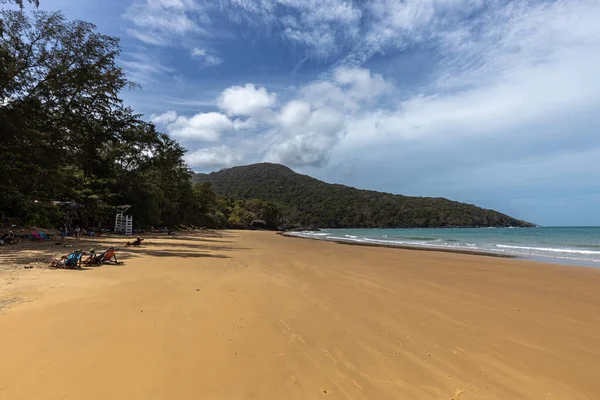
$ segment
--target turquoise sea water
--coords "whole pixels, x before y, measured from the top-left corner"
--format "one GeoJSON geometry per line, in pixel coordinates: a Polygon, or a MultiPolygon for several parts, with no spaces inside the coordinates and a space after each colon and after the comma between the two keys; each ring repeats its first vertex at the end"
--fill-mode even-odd
{"type": "Polygon", "coordinates": [[[316,239],[351,242],[432,248],[476,251],[551,261],[600,266],[600,227],[541,227],[539,228],[486,228],[408,229],[373,229],[325,230],[317,232],[292,232],[291,235],[316,239]]]}

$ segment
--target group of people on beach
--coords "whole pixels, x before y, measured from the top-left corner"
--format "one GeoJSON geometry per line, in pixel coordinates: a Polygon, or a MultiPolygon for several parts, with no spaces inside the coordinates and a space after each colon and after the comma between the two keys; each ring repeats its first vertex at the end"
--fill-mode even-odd
{"type": "Polygon", "coordinates": [[[90,265],[113,264],[120,264],[116,255],[118,249],[111,247],[103,253],[96,253],[95,249],[92,249],[88,252],[79,249],[69,254],[61,256],[60,258],[54,258],[50,266],[52,268],[79,268],[83,265],[92,266],[90,265]],[[85,255],[87,258],[83,259],[85,255]]]}
{"type": "MultiPolygon", "coordinates": [[[[86,235],[88,232],[84,229],[77,226],[74,230],[73,232],[76,240],[80,240],[82,236],[86,235]]],[[[61,230],[61,240],[64,241],[69,232],[68,226],[64,225],[61,230]]],[[[90,231],[90,235],[94,234],[90,231]]]]}
{"type": "MultiPolygon", "coordinates": [[[[116,253],[119,250],[111,246],[107,251],[99,254],[92,248],[88,253],[80,249],[59,258],[54,258],[50,266],[52,268],[79,268],[83,265],[92,266],[90,265],[113,264],[122,264],[117,259],[116,253]]],[[[138,236],[134,242],[127,242],[125,246],[128,247],[132,246],[137,247],[141,246],[144,239],[138,236]]]]}
{"type": "MultiPolygon", "coordinates": [[[[57,258],[53,258],[50,265],[51,268],[79,268],[83,265],[120,264],[122,263],[117,260],[117,254],[118,248],[110,247],[105,252],[97,253],[93,248],[88,252],[79,249],[70,253],[57,258]]],[[[16,244],[19,242],[19,238],[10,230],[0,236],[0,246],[16,244]]],[[[64,244],[69,231],[66,225],[61,228],[60,240],[56,244],[63,244],[63,247],[75,247],[71,245],[64,244]]],[[[78,226],[73,231],[75,240],[78,241],[88,232],[78,226]]],[[[135,241],[129,241],[124,245],[127,247],[137,247],[141,246],[144,239],[138,236],[135,241]]],[[[51,236],[39,233],[37,235],[32,230],[32,234],[41,241],[46,240],[50,240],[51,236]]]]}

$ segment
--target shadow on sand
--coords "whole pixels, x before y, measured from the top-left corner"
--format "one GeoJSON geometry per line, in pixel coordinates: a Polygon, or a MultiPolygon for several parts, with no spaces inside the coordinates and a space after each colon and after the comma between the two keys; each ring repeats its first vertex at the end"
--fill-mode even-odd
{"type": "MultiPolygon", "coordinates": [[[[171,247],[180,249],[183,251],[195,250],[200,251],[221,251],[244,250],[248,250],[248,248],[241,247],[237,247],[225,245],[221,246],[209,245],[205,245],[198,243],[191,244],[187,244],[182,241],[178,242],[162,242],[156,245],[162,248],[167,247],[171,247]]],[[[145,249],[153,247],[154,243],[150,242],[148,243],[144,243],[143,246],[137,247],[132,247],[126,249],[133,249],[131,250],[140,249],[145,249]]]]}
{"type": "MultiPolygon", "coordinates": [[[[198,251],[167,250],[159,250],[148,248],[139,248],[135,251],[124,253],[122,254],[124,261],[132,257],[146,256],[159,257],[172,257],[195,258],[231,258],[222,254],[209,253],[198,251]]],[[[218,248],[215,250],[222,250],[224,249],[218,248]]]]}
{"type": "MultiPolygon", "coordinates": [[[[229,243],[232,241],[228,240],[211,238],[199,237],[192,237],[170,236],[166,236],[164,237],[160,237],[160,239],[163,239],[177,241],[182,241],[197,242],[201,243],[205,242],[210,243],[229,243]]],[[[148,238],[148,240],[152,240],[152,238],[148,238]]]]}

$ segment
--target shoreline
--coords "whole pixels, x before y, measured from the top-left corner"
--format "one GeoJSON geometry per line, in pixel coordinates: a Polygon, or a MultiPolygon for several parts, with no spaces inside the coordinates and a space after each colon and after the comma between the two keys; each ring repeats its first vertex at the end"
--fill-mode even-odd
{"type": "Polygon", "coordinates": [[[330,242],[343,245],[382,248],[387,248],[405,250],[411,250],[427,252],[435,252],[470,255],[487,257],[505,259],[509,259],[540,263],[544,263],[592,268],[600,268],[600,262],[591,260],[568,258],[529,254],[511,254],[482,250],[471,250],[463,248],[439,247],[402,244],[389,244],[378,242],[369,242],[340,238],[322,238],[298,235],[285,231],[279,231],[278,234],[289,238],[309,239],[313,241],[330,242]]]}
{"type": "Polygon", "coordinates": [[[491,252],[475,251],[459,249],[411,246],[405,245],[398,245],[379,243],[370,243],[339,239],[320,239],[300,236],[284,233],[286,232],[278,232],[279,235],[290,238],[306,239],[308,240],[320,242],[330,242],[338,244],[353,246],[375,247],[408,250],[413,250],[431,252],[438,252],[458,254],[481,256],[510,259],[524,260],[528,260],[528,259],[512,255],[495,253],[491,252]]]}

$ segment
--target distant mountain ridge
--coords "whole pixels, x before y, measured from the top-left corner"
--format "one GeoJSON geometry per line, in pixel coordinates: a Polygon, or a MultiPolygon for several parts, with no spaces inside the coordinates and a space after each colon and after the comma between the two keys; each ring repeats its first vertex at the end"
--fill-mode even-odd
{"type": "Polygon", "coordinates": [[[330,184],[305,175],[301,175],[282,165],[265,163],[230,168],[208,174],[194,174],[194,182],[210,182],[216,194],[238,200],[258,198],[276,205],[280,212],[279,225],[283,228],[290,229],[302,227],[307,228],[375,228],[448,227],[530,227],[535,225],[528,222],[519,220],[493,210],[488,210],[472,205],[441,198],[415,197],[358,189],[338,184],[330,184]]]}

